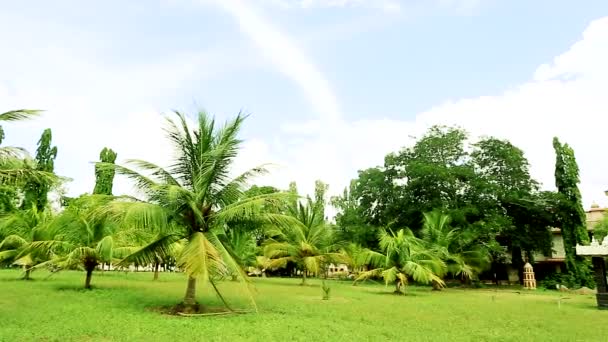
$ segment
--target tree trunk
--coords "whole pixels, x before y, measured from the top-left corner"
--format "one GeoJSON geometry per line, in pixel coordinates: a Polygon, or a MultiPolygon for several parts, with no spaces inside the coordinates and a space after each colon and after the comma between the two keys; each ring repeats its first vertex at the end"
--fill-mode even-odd
{"type": "Polygon", "coordinates": [[[196,278],[190,277],[189,276],[188,281],[187,288],[183,303],[185,311],[193,311],[197,303],[196,302],[196,278]]]}
{"type": "Polygon", "coordinates": [[[155,264],[154,275],[154,279],[152,280],[158,280],[159,276],[159,267],[160,265],[157,261],[155,264]]]}
{"type": "Polygon", "coordinates": [[[91,280],[94,267],[87,267],[86,270],[85,288],[86,289],[90,289],[91,287],[91,280]]]}
{"type": "Polygon", "coordinates": [[[441,291],[442,289],[440,285],[437,281],[433,280],[432,283],[432,290],[435,291],[441,291]]]}
{"type": "Polygon", "coordinates": [[[395,284],[396,284],[396,287],[394,293],[396,294],[400,294],[402,293],[400,289],[401,288],[400,284],[401,285],[399,281],[397,280],[395,284]]]}
{"type": "Polygon", "coordinates": [[[23,280],[30,280],[31,268],[28,268],[27,266],[23,266],[24,270],[25,273],[23,277],[23,280]]]}
{"type": "Polygon", "coordinates": [[[300,285],[306,285],[306,273],[305,269],[302,273],[302,281],[300,285]]]}

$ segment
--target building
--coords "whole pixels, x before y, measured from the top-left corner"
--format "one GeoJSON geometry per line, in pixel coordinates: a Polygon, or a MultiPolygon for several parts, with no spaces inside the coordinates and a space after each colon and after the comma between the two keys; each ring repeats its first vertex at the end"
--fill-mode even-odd
{"type": "MultiPolygon", "coordinates": [[[[550,254],[546,255],[538,253],[534,255],[535,271],[541,275],[541,279],[543,273],[550,273],[556,271],[560,272],[565,271],[565,251],[561,231],[559,228],[552,228],[552,250],[550,254]]],[[[595,226],[603,220],[605,213],[608,213],[608,208],[600,208],[598,204],[593,204],[590,209],[586,213],[587,230],[591,239],[591,237],[595,226]]]]}

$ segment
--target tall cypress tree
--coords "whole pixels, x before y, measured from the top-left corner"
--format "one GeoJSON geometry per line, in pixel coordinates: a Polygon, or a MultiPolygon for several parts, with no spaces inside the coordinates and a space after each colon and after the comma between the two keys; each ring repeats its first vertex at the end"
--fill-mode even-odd
{"type": "MultiPolygon", "coordinates": [[[[54,161],[57,155],[58,151],[56,146],[52,146],[52,134],[51,129],[45,129],[43,132],[39,141],[35,159],[36,161],[36,170],[50,173],[54,172],[54,161]]],[[[48,194],[51,185],[39,180],[31,180],[24,186],[24,200],[22,206],[25,209],[30,209],[34,206],[40,211],[44,210],[48,202],[48,194]]]]}
{"type": "MultiPolygon", "coordinates": [[[[113,183],[115,172],[114,168],[101,167],[97,164],[95,167],[95,173],[96,181],[93,193],[96,194],[112,195],[113,183]]],[[[118,155],[112,150],[106,147],[101,151],[100,156],[100,161],[103,163],[107,163],[114,164],[118,155]]]]}
{"type": "Polygon", "coordinates": [[[594,287],[594,281],[591,272],[589,261],[581,256],[577,256],[575,249],[576,244],[587,244],[589,240],[586,227],[586,216],[582,204],[582,197],[578,185],[580,183],[579,174],[579,169],[575,157],[573,149],[567,144],[561,144],[556,136],[553,143],[556,155],[555,180],[560,198],[559,220],[561,224],[561,228],[565,252],[566,252],[566,267],[570,277],[570,286],[586,286],[592,288],[594,287]]]}

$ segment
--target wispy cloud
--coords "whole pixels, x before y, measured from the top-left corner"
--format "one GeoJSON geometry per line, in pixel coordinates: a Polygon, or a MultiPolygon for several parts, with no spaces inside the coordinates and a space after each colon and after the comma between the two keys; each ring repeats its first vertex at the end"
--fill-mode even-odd
{"type": "Polygon", "coordinates": [[[273,25],[268,20],[258,13],[244,1],[236,0],[217,0],[216,4],[231,14],[237,21],[242,32],[251,38],[252,40],[279,71],[297,83],[303,90],[314,109],[322,118],[332,120],[339,120],[341,116],[338,102],[327,79],[304,52],[299,48],[292,38],[273,25]]]}

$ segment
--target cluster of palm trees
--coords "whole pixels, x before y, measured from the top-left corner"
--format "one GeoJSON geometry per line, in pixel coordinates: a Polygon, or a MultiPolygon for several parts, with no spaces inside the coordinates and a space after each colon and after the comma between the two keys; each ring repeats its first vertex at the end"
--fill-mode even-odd
{"type": "MultiPolygon", "coordinates": [[[[130,179],[137,190],[138,196],[84,195],[71,201],[61,210],[29,208],[13,211],[0,217],[0,263],[23,266],[25,278],[29,278],[31,271],[41,268],[55,270],[80,269],[86,272],[85,287],[90,288],[93,272],[101,265],[112,263],[120,268],[132,265],[156,265],[170,259],[187,275],[187,285],[182,305],[185,310],[200,310],[201,306],[196,300],[197,285],[210,286],[222,298],[216,285],[217,280],[226,277],[243,283],[251,295],[246,271],[248,267],[259,267],[262,271],[279,269],[289,265],[300,271],[305,285],[307,275],[323,275],[331,263],[348,263],[357,273],[356,282],[372,277],[381,277],[401,294],[410,280],[422,283],[431,283],[437,288],[444,286],[444,278],[448,275],[471,279],[488,263],[488,253],[481,249],[467,250],[456,229],[449,228],[449,218],[437,211],[425,215],[425,227],[420,238],[408,230],[383,230],[379,237],[380,250],[374,251],[340,241],[323,214],[321,199],[301,198],[289,191],[250,196],[245,191],[253,178],[266,172],[265,167],[257,167],[238,175],[231,173],[231,167],[240,149],[239,131],[246,117],[241,114],[219,126],[213,118],[201,111],[193,123],[183,114],[176,112],[174,118],[167,118],[167,139],[174,149],[172,163],[166,168],[144,160],[127,160],[124,165],[97,163],[99,170],[111,170],[130,179]],[[263,232],[261,241],[253,235],[252,228],[263,232]]],[[[17,183],[29,177],[41,177],[53,182],[58,177],[27,168],[18,150],[2,148],[0,152],[0,177],[2,184],[17,183]]],[[[20,114],[0,114],[0,120],[14,120],[34,117],[38,112],[21,110],[20,114]]]]}

